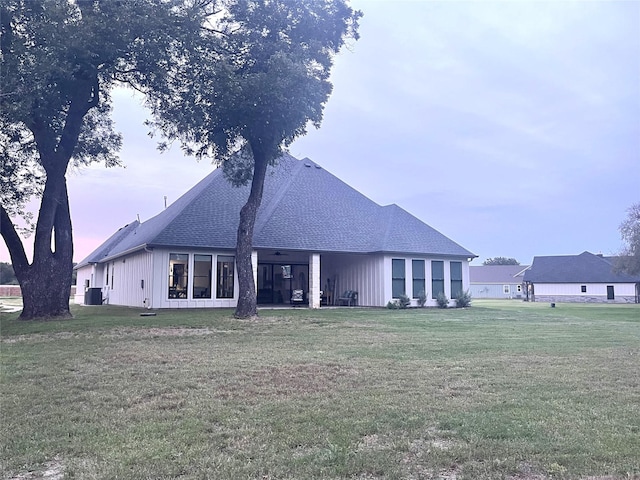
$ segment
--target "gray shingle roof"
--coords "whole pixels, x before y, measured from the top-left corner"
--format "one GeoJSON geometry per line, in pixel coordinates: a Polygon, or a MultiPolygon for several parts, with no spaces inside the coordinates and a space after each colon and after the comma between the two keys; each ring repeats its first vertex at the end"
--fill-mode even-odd
{"type": "Polygon", "coordinates": [[[523,265],[482,265],[480,266],[470,266],[469,278],[471,283],[489,284],[493,283],[500,284],[518,284],[522,282],[523,278],[523,271],[529,266],[523,265]]]}
{"type": "MultiPolygon", "coordinates": [[[[385,252],[470,257],[476,256],[396,205],[381,207],[309,159],[298,160],[290,155],[283,155],[276,166],[268,168],[261,206],[258,213],[254,230],[254,247],[261,248],[357,253],[385,252]]],[[[79,264],[93,263],[143,246],[192,247],[234,249],[240,210],[248,198],[249,187],[233,187],[225,178],[221,169],[216,169],[185,194],[158,215],[141,224],[136,222],[122,229],[79,264]]]]}
{"type": "Polygon", "coordinates": [[[525,272],[524,281],[534,283],[634,283],[640,281],[640,277],[635,277],[622,273],[614,272],[611,257],[603,257],[586,251],[578,255],[556,256],[535,256],[531,268],[525,272]]]}

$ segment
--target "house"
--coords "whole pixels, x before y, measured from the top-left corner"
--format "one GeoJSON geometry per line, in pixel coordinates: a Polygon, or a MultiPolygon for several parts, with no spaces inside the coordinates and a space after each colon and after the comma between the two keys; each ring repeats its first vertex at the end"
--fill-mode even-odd
{"type": "Polygon", "coordinates": [[[524,283],[523,281],[524,271],[529,267],[525,265],[481,265],[479,266],[470,266],[470,286],[469,290],[473,299],[474,298],[511,299],[515,298],[519,299],[524,298],[524,283]]]}
{"type": "Polygon", "coordinates": [[[546,302],[600,302],[623,303],[640,303],[640,276],[632,276],[614,271],[613,258],[596,255],[586,251],[578,255],[552,256],[535,256],[531,266],[524,275],[527,299],[531,301],[546,302]]]}
{"type": "MultiPolygon", "coordinates": [[[[310,160],[285,155],[267,172],[262,202],[255,222],[253,260],[258,304],[290,304],[294,290],[302,290],[303,303],[316,308],[322,303],[336,306],[345,291],[358,292],[350,303],[365,306],[383,306],[403,293],[415,300],[423,292],[428,292],[428,305],[434,305],[437,294],[442,291],[450,298],[469,287],[469,263],[475,255],[396,205],[380,206],[310,160]]],[[[121,228],[76,266],[79,288],[76,303],[95,303],[84,292],[97,293],[98,303],[158,308],[233,307],[237,304],[238,288],[235,261],[235,244],[240,209],[248,197],[249,187],[233,187],[225,178],[221,169],[216,169],[161,213],[142,223],[135,221],[121,228]]]]}

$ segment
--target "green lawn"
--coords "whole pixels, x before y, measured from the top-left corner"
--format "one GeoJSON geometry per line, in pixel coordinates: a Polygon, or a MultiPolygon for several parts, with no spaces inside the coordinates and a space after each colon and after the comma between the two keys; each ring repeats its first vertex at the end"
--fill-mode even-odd
{"type": "Polygon", "coordinates": [[[15,314],[1,313],[1,471],[6,479],[54,478],[197,479],[508,479],[515,480],[578,479],[601,480],[640,478],[640,305],[542,305],[506,301],[476,301],[470,309],[387,310],[383,309],[263,310],[259,321],[235,321],[230,310],[159,311],[157,317],[140,317],[140,310],[108,306],[74,307],[75,319],[62,322],[18,322],[15,314]]]}

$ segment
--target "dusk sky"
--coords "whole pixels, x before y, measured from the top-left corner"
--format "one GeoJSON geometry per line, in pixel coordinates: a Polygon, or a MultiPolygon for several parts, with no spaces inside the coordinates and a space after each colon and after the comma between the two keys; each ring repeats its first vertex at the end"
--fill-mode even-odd
{"type": "MultiPolygon", "coordinates": [[[[622,246],[618,228],[630,206],[640,200],[640,1],[352,1],[354,7],[363,10],[359,39],[338,55],[332,77],[334,91],[327,105],[322,126],[293,143],[289,152],[297,158],[308,157],[380,205],[395,203],[479,256],[473,266],[489,257],[507,256],[528,265],[535,255],[578,254],[585,250],[613,254],[622,246]]],[[[169,153],[159,154],[143,123],[146,113],[129,90],[114,92],[116,126],[125,135],[121,157],[127,168],[107,169],[99,165],[68,173],[75,242],[75,260],[79,262],[116,230],[139,217],[143,222],[163,210],[165,196],[170,204],[212,170],[212,163],[183,156],[177,143],[169,153]]],[[[2,241],[0,260],[10,261],[2,241]]]]}

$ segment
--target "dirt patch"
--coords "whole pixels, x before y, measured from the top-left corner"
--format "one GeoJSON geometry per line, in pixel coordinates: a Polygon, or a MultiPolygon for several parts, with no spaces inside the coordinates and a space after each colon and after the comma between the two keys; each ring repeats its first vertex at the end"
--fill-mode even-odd
{"type": "Polygon", "coordinates": [[[13,477],[9,477],[9,480],[62,480],[64,476],[64,466],[60,458],[56,456],[53,460],[45,463],[40,469],[26,472],[22,472],[13,477]]]}
{"type": "Polygon", "coordinates": [[[105,331],[99,331],[88,333],[61,332],[45,334],[30,334],[18,335],[2,338],[1,341],[8,344],[28,341],[35,342],[39,342],[61,340],[76,338],[81,338],[85,339],[98,337],[103,338],[119,338],[129,336],[145,338],[164,337],[172,337],[203,336],[216,334],[231,333],[231,331],[211,329],[209,328],[183,328],[179,327],[173,328],[121,328],[105,331]]]}
{"type": "Polygon", "coordinates": [[[217,376],[215,380],[219,383],[216,395],[222,398],[241,398],[245,400],[260,396],[269,396],[288,397],[309,395],[331,391],[337,388],[339,384],[357,380],[359,374],[358,370],[335,364],[305,364],[274,367],[266,367],[251,371],[239,372],[231,372],[224,376],[217,376]]]}

